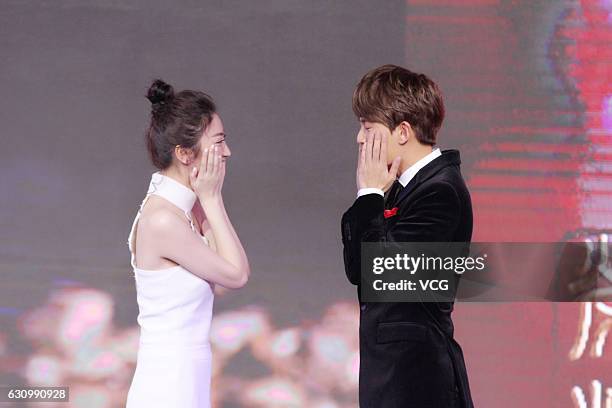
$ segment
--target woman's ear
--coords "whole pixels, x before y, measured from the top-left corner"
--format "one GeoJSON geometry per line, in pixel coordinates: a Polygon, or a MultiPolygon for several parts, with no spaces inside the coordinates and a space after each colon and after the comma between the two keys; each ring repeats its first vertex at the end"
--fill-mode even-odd
{"type": "Polygon", "coordinates": [[[398,132],[397,139],[399,144],[402,145],[406,144],[410,139],[412,135],[412,130],[410,125],[407,121],[403,121],[397,126],[396,131],[398,132]]]}
{"type": "Polygon", "coordinates": [[[175,154],[177,158],[182,164],[186,165],[190,165],[193,160],[194,153],[192,149],[186,148],[176,144],[175,149],[175,154]]]}

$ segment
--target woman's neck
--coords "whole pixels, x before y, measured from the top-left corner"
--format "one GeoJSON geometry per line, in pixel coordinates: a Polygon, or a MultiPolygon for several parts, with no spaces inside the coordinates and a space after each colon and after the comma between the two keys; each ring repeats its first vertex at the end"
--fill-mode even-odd
{"type": "MultiPolygon", "coordinates": [[[[160,173],[177,181],[184,185],[188,188],[192,190],[188,174],[183,172],[175,167],[173,165],[167,169],[160,171],[160,173]]],[[[196,218],[200,227],[205,220],[206,220],[206,216],[198,197],[195,202],[192,213],[196,218]]]]}

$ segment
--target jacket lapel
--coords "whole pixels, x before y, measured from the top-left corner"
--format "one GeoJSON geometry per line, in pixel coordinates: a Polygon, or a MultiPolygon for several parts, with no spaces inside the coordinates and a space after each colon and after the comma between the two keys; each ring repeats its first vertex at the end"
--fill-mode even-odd
{"type": "Polygon", "coordinates": [[[421,169],[399,193],[394,203],[392,203],[393,207],[398,206],[409,194],[412,191],[418,186],[436,174],[443,168],[454,165],[461,165],[459,150],[453,149],[441,150],[442,155],[433,160],[421,169]]]}

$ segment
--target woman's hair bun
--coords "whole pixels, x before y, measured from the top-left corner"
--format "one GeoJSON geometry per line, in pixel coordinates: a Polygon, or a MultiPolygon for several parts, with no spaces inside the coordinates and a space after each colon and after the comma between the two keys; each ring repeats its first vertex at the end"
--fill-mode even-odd
{"type": "Polygon", "coordinates": [[[174,163],[176,145],[192,150],[195,155],[199,154],[203,130],[207,128],[211,122],[216,109],[214,102],[206,93],[187,89],[179,91],[175,94],[172,86],[158,78],[153,80],[145,96],[152,103],[150,115],[150,122],[145,137],[147,148],[154,166],[161,170],[166,169],[174,163]]]}
{"type": "Polygon", "coordinates": [[[172,86],[160,79],[155,79],[149,88],[146,96],[153,106],[154,105],[164,104],[170,101],[174,96],[174,90],[172,86]]]}

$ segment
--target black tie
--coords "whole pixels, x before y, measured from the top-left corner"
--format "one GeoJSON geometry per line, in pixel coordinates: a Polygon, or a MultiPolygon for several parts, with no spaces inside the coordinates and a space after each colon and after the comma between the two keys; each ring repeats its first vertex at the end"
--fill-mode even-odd
{"type": "Polygon", "coordinates": [[[394,204],[400,191],[401,191],[403,187],[400,182],[396,179],[390,188],[387,192],[385,196],[385,208],[387,209],[391,209],[393,204],[394,204]]]}

